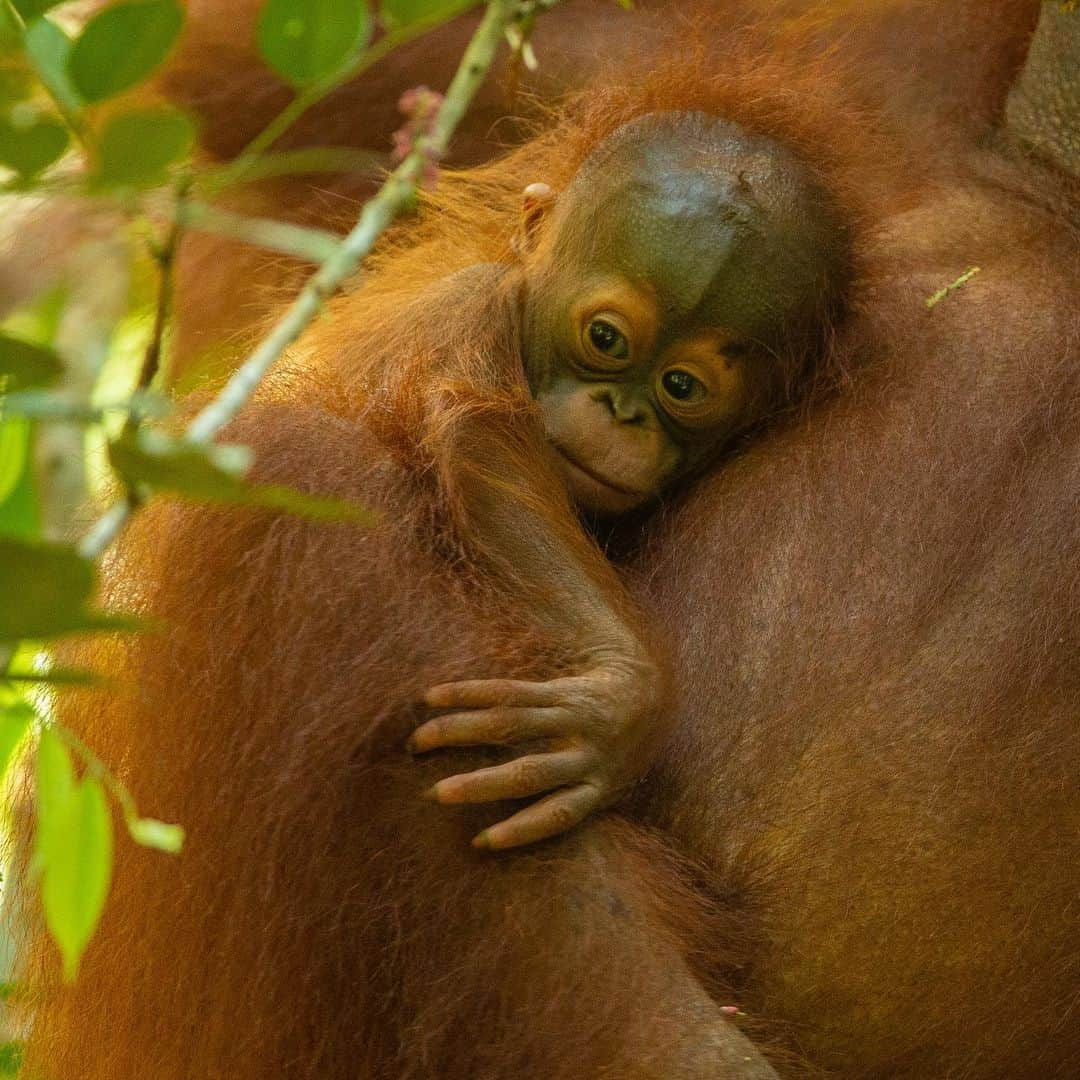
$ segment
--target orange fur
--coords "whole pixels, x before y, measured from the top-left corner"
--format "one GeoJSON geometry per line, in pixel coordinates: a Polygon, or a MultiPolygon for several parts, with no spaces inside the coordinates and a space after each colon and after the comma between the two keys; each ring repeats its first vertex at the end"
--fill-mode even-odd
{"type": "MultiPolygon", "coordinates": [[[[122,698],[73,693],[63,716],[129,780],[146,811],[187,824],[190,846],[176,862],[124,845],[106,921],[74,990],[54,988],[47,950],[34,957],[32,978],[50,989],[38,1012],[30,1067],[59,1080],[305,1077],[484,1078],[765,1076],[755,1051],[716,1009],[734,996],[765,1022],[770,1054],[853,1077],[1068,1077],[1080,1066],[1080,1046],[1065,1019],[1075,987],[1074,869],[1077,676],[1076,490],[1080,440],[1075,363],[1079,267],[1062,183],[1010,154],[976,148],[962,125],[936,151],[883,123],[858,65],[836,57],[811,64],[797,42],[714,46],[702,43],[643,79],[637,69],[570,103],[546,134],[493,167],[444,179],[421,219],[384,243],[361,290],[342,297],[229,434],[256,447],[261,477],[378,504],[387,518],[372,531],[157,501],[142,513],[108,567],[108,603],[157,617],[169,630],[84,656],[124,678],[122,698]],[[432,376],[415,365],[450,340],[476,346],[461,370],[481,373],[510,325],[495,296],[440,307],[440,280],[505,253],[524,183],[564,181],[603,134],[639,112],[672,107],[714,110],[790,143],[815,167],[853,225],[857,263],[851,316],[834,341],[845,388],[767,434],[660,518],[628,568],[675,650],[679,729],[633,806],[534,851],[493,859],[470,852],[466,839],[500,810],[447,811],[417,798],[448,762],[408,760],[400,748],[424,686],[466,676],[547,674],[559,661],[473,564],[431,475],[465,415],[481,409],[509,438],[531,410],[505,368],[422,395],[432,376]],[[976,260],[984,274],[929,316],[920,300],[976,260]]],[[[982,55],[999,56],[997,18],[964,10],[966,32],[987,26],[982,55]]]]}

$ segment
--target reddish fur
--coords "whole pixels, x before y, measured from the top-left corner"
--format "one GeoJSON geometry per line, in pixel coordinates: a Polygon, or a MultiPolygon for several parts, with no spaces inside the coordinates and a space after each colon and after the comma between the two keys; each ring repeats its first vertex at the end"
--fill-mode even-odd
{"type": "MultiPolygon", "coordinates": [[[[1067,1019],[1078,961],[1068,903],[1075,894],[1079,566],[1080,415],[1076,369],[1080,268],[1059,179],[955,138],[953,159],[923,160],[936,182],[914,181],[910,144],[864,145],[864,115],[834,100],[829,66],[709,64],[704,54],[631,88],[610,87],[570,108],[567,130],[441,189],[427,220],[380,255],[374,284],[334,305],[306,352],[281,371],[229,436],[256,446],[263,476],[374,502],[387,509],[387,523],[372,531],[158,503],[142,514],[110,569],[109,601],[165,619],[169,637],[140,639],[96,660],[125,677],[120,701],[81,693],[64,716],[121,769],[148,811],[189,825],[190,847],[177,862],[124,846],[106,923],[74,991],[54,992],[41,1010],[33,1062],[58,1079],[219,1077],[645,1077],[742,1075],[751,1052],[723,1022],[700,987],[732,994],[777,1027],[779,1043],[844,1076],[1068,1077],[1080,1067],[1080,1044],[1067,1019]],[[397,306],[429,295],[439,274],[502,251],[522,182],[566,179],[583,152],[623,117],[674,103],[713,108],[791,141],[814,161],[857,225],[859,268],[852,316],[837,345],[853,368],[844,392],[764,437],[660,520],[633,571],[673,643],[681,699],[678,734],[639,800],[633,822],[658,824],[695,863],[685,866],[644,826],[610,815],[543,849],[495,859],[474,855],[466,841],[495,811],[448,812],[416,797],[449,763],[409,761],[399,751],[422,687],[458,676],[544,672],[551,659],[479,581],[448,571],[445,522],[430,499],[405,402],[420,384],[407,367],[386,426],[356,423],[372,358],[414,354],[397,306]],[[984,273],[929,315],[920,300],[975,262],[984,273]],[[906,163],[895,189],[873,163],[906,163]]],[[[432,309],[419,331],[430,336],[470,314],[432,309]]]]}

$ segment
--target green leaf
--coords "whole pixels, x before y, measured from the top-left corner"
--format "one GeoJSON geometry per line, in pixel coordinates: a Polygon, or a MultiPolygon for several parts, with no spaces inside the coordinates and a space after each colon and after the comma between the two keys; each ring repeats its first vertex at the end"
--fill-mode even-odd
{"type": "Polygon", "coordinates": [[[420,21],[434,21],[447,20],[461,12],[476,5],[479,0],[383,0],[380,6],[382,19],[387,28],[396,29],[420,21]]]}
{"type": "MultiPolygon", "coordinates": [[[[16,438],[10,433],[27,422],[20,417],[11,416],[0,423],[0,477],[9,468],[15,469],[8,456],[21,458],[21,470],[16,474],[13,485],[6,489],[0,503],[0,535],[29,539],[39,535],[40,524],[32,455],[32,428],[27,424],[27,439],[21,452],[8,446],[5,451],[5,439],[16,438]]],[[[5,400],[4,411],[9,411],[5,400]]]]}
{"type": "Polygon", "coordinates": [[[31,433],[29,421],[19,416],[0,418],[0,508],[14,491],[24,472],[29,452],[31,433]]]}
{"type": "Polygon", "coordinates": [[[372,22],[367,0],[267,0],[260,14],[257,30],[257,42],[261,55],[276,72],[296,86],[302,86],[331,75],[343,67],[348,60],[367,44],[372,32],[372,22]]]}
{"type": "Polygon", "coordinates": [[[378,514],[356,503],[335,497],[312,495],[281,485],[250,484],[241,479],[251,465],[251,453],[246,447],[231,445],[205,446],[175,439],[151,429],[141,429],[110,443],[110,459],[114,468],[128,483],[145,485],[153,490],[169,491],[197,500],[270,508],[317,520],[374,524],[379,518],[378,514]]]}
{"type": "Polygon", "coordinates": [[[29,25],[25,33],[25,48],[41,80],[53,95],[67,108],[76,113],[83,103],[69,76],[68,69],[73,42],[61,28],[48,19],[40,18],[29,25]]]}
{"type": "Polygon", "coordinates": [[[130,627],[130,622],[107,617],[86,607],[94,589],[95,571],[92,563],[78,555],[74,549],[60,544],[28,541],[2,536],[0,543],[0,641],[39,640],[70,632],[130,627]]]}
{"type": "Polygon", "coordinates": [[[62,362],[52,350],[0,333],[0,378],[8,377],[3,389],[10,392],[53,383],[63,372],[62,362]]]}
{"type": "Polygon", "coordinates": [[[0,706],[0,782],[4,778],[14,750],[25,735],[35,717],[34,709],[26,702],[18,701],[11,704],[0,706]]]}
{"type": "Polygon", "coordinates": [[[0,1044],[0,1076],[16,1076],[20,1071],[24,1058],[25,1044],[19,1040],[10,1040],[0,1044]]]}
{"type": "Polygon", "coordinates": [[[176,41],[183,24],[183,12],[175,0],[121,0],[98,14],[88,23],[74,44],[67,67],[73,84],[85,102],[97,102],[116,95],[142,82],[162,63],[176,41]]]}
{"type": "Polygon", "coordinates": [[[152,818],[135,818],[128,821],[128,831],[133,840],[140,845],[172,854],[180,853],[185,839],[185,831],[180,825],[166,823],[152,818]]]}
{"type": "Polygon", "coordinates": [[[229,500],[240,504],[271,509],[308,519],[327,522],[345,522],[368,526],[376,525],[380,519],[379,513],[357,503],[335,497],[312,495],[285,485],[252,484],[244,486],[235,499],[229,500]]]}
{"type": "Polygon", "coordinates": [[[64,0],[14,0],[14,5],[27,23],[45,13],[52,8],[57,6],[64,0]]]}
{"type": "Polygon", "coordinates": [[[94,778],[75,783],[69,753],[55,733],[46,730],[39,745],[37,767],[37,825],[35,853],[41,876],[42,900],[46,924],[62,955],[65,981],[74,981],[82,954],[103,912],[112,873],[112,820],[101,784],[94,778]]]}
{"type": "Polygon", "coordinates": [[[189,153],[195,140],[195,125],[182,111],[168,107],[158,107],[122,113],[111,117],[100,134],[98,166],[93,178],[95,184],[107,187],[147,187],[164,183],[168,178],[169,167],[189,153]]]}
{"type": "Polygon", "coordinates": [[[31,179],[58,159],[65,151],[69,142],[69,131],[63,123],[50,117],[37,115],[35,109],[17,105],[6,117],[0,117],[0,164],[15,171],[24,179],[31,179]]]}
{"type": "Polygon", "coordinates": [[[143,429],[122,436],[111,444],[109,450],[111,465],[129,483],[142,483],[155,490],[164,490],[216,501],[230,501],[226,494],[242,484],[240,479],[250,466],[253,457],[247,448],[234,445],[218,445],[204,446],[179,440],[152,429],[143,429]]]}
{"type": "Polygon", "coordinates": [[[46,727],[41,733],[35,760],[35,798],[38,814],[38,823],[35,842],[38,849],[51,843],[50,826],[62,816],[70,800],[75,787],[74,771],[69,752],[62,740],[51,728],[46,727]]]}

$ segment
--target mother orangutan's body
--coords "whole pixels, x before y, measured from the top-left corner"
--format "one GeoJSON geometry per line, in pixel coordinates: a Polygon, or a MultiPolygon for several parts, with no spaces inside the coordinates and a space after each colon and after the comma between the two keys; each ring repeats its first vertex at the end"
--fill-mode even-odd
{"type": "MultiPolygon", "coordinates": [[[[861,277],[841,346],[854,372],[843,392],[757,441],[679,502],[627,568],[641,599],[666,627],[681,695],[675,736],[626,817],[605,816],[546,846],[496,858],[470,850],[467,840],[491,815],[427,804],[417,794],[461,762],[407,759],[399,744],[419,719],[411,704],[421,687],[474,674],[544,675],[527,630],[485,590],[462,587],[444,571],[453,551],[431,551],[431,509],[371,432],[351,422],[347,378],[325,354],[286,369],[231,436],[256,445],[263,476],[384,504],[388,524],[372,531],[162,504],[143,515],[111,576],[117,604],[146,607],[176,626],[167,641],[146,639],[110,661],[124,670],[129,696],[107,716],[88,694],[71,715],[96,745],[115,754],[149,811],[185,821],[192,839],[181,861],[125,850],[101,938],[92,945],[78,987],[41,1009],[35,1062],[56,1080],[338,1078],[757,1077],[770,1068],[718,1006],[735,999],[781,1072],[799,1057],[845,1076],[1072,1077],[1080,1067],[1080,1040],[1066,1016],[1076,993],[1075,921],[1080,620],[1080,406],[1080,257],[1063,178],[1001,150],[976,152],[961,144],[951,156],[923,157],[935,181],[880,182],[879,220],[860,236],[861,277]],[[923,299],[974,264],[982,272],[928,313],[923,299]]],[[[785,110],[811,129],[815,109],[842,127],[852,119],[830,95],[827,72],[759,63],[743,74],[727,52],[719,77],[683,62],[683,107],[733,110],[752,129],[785,110]]]]}

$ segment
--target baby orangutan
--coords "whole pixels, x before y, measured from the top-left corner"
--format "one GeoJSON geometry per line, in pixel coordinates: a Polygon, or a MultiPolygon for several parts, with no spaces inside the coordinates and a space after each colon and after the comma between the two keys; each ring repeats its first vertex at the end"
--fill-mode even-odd
{"type": "Polygon", "coordinates": [[[434,713],[408,741],[414,753],[464,746],[527,744],[522,757],[438,782],[427,795],[443,805],[540,798],[475,837],[474,846],[499,850],[556,836],[617,797],[642,776],[661,737],[665,677],[635,610],[580,518],[610,517],[644,506],[711,459],[736,434],[784,401],[820,351],[844,272],[842,230],[809,170],[778,142],[703,113],[649,113],[619,127],[592,151],[559,195],[541,183],[526,188],[521,229],[507,261],[471,266],[442,279],[419,306],[411,298],[396,307],[392,326],[378,268],[352,304],[373,288],[382,296],[364,327],[366,416],[377,428],[380,416],[410,417],[396,439],[408,439],[452,539],[454,553],[568,658],[566,672],[547,681],[475,680],[434,686],[423,700],[434,713]]]}

